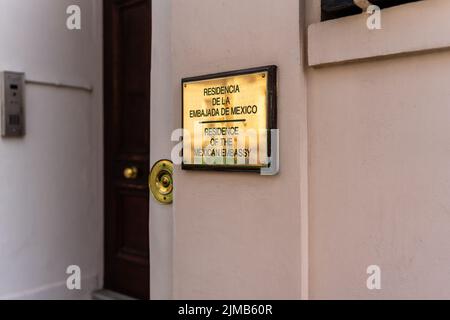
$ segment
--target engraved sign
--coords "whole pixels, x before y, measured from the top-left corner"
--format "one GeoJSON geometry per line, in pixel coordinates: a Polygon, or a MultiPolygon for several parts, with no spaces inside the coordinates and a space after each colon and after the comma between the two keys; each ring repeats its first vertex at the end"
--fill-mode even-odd
{"type": "Polygon", "coordinates": [[[183,160],[182,169],[188,169],[255,171],[271,166],[271,130],[276,128],[276,66],[264,67],[183,79],[182,83],[183,95],[183,160]]]}

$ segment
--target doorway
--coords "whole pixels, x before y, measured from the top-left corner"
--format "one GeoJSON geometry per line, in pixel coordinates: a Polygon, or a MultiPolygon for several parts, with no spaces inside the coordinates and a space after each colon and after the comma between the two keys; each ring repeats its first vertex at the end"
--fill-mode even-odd
{"type": "Polygon", "coordinates": [[[105,273],[104,284],[105,288],[139,299],[150,299],[149,212],[149,193],[147,180],[149,172],[150,136],[150,82],[151,60],[151,0],[104,0],[104,119],[105,175],[104,179],[105,201],[105,273]]]}

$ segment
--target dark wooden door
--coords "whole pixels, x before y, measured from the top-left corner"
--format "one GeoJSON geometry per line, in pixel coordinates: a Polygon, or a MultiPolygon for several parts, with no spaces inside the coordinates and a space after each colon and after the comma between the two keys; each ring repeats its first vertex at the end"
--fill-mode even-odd
{"type": "Polygon", "coordinates": [[[137,298],[149,299],[149,193],[147,181],[149,170],[150,83],[151,35],[151,0],[104,0],[104,86],[105,144],[105,288],[137,298]]]}

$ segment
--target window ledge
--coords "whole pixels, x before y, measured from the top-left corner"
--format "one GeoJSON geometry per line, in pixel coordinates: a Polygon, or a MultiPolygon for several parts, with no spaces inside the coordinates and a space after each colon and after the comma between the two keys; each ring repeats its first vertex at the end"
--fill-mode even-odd
{"type": "Polygon", "coordinates": [[[418,53],[424,51],[440,50],[450,48],[450,0],[424,0],[382,10],[381,16],[382,30],[369,30],[366,26],[368,15],[364,14],[337,19],[310,25],[308,29],[308,60],[309,66],[316,67],[362,60],[366,60],[405,54],[418,53]]]}

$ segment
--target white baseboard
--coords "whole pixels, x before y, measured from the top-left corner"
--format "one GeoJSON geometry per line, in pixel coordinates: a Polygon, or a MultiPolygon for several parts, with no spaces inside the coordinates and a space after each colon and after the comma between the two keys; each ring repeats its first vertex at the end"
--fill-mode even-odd
{"type": "Polygon", "coordinates": [[[88,300],[92,299],[91,293],[99,288],[98,275],[94,275],[90,276],[82,277],[81,284],[81,290],[68,290],[66,286],[66,280],[61,281],[30,289],[25,290],[21,292],[0,296],[0,300],[88,300]]]}

